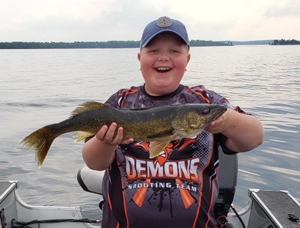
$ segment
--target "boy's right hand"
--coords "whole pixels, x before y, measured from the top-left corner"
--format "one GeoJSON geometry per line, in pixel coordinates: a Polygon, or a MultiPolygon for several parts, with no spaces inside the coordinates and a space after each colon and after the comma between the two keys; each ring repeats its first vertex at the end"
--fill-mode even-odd
{"type": "Polygon", "coordinates": [[[106,125],[102,126],[96,135],[96,138],[106,144],[108,144],[114,146],[121,144],[128,144],[133,142],[134,140],[133,138],[125,139],[123,139],[123,128],[121,127],[118,128],[116,123],[113,122],[109,127],[106,125]]]}

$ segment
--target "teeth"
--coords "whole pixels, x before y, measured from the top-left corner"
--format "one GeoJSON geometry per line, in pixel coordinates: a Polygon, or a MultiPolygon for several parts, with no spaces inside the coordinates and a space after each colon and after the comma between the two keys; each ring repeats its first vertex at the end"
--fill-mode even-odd
{"type": "Polygon", "coordinates": [[[159,71],[169,71],[171,69],[167,67],[160,67],[156,69],[159,71]]]}

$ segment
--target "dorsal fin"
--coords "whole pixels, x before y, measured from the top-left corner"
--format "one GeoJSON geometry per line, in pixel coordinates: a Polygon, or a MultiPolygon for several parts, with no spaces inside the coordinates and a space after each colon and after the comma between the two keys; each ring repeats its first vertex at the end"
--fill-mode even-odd
{"type": "Polygon", "coordinates": [[[84,103],[83,103],[80,105],[74,110],[73,111],[71,115],[73,117],[84,112],[88,111],[102,108],[106,108],[110,106],[105,105],[105,104],[93,101],[89,101],[84,103]]]}

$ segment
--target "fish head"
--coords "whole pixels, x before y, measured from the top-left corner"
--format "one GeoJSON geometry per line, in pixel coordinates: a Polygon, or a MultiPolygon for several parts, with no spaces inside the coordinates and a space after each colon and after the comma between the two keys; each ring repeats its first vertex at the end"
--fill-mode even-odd
{"type": "Polygon", "coordinates": [[[195,105],[195,107],[193,108],[196,113],[194,118],[190,118],[191,122],[191,126],[192,128],[194,123],[195,127],[200,127],[198,126],[197,125],[197,121],[203,118],[203,123],[205,126],[205,127],[211,123],[213,121],[217,119],[227,111],[227,109],[225,106],[221,105],[203,104],[201,105],[195,105]]]}
{"type": "Polygon", "coordinates": [[[221,105],[201,104],[188,104],[190,105],[183,106],[177,113],[175,120],[172,125],[172,126],[180,137],[192,137],[198,135],[202,131],[213,121],[220,117],[227,109],[226,107],[221,105]]]}

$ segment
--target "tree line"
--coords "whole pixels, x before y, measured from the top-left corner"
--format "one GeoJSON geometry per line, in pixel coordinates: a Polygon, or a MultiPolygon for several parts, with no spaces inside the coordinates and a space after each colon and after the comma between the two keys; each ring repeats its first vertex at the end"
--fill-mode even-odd
{"type": "Polygon", "coordinates": [[[282,39],[280,40],[274,40],[272,44],[271,42],[271,45],[296,45],[298,44],[299,46],[300,42],[294,39],[290,40],[286,40],[282,39]]]}
{"type": "Polygon", "coordinates": [[[190,42],[190,46],[232,46],[233,44],[232,42],[228,41],[229,42],[217,41],[213,41],[197,40],[191,40],[190,42]]]}
{"type": "MultiPolygon", "coordinates": [[[[54,48],[52,49],[71,48],[137,48],[141,45],[139,41],[116,41],[94,42],[77,42],[79,41],[73,42],[23,42],[19,41],[21,42],[0,42],[0,49],[49,49],[54,48]]],[[[190,42],[190,46],[229,46],[233,44],[230,42],[208,41],[200,40],[191,40],[190,42]]]]}

